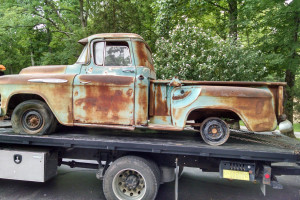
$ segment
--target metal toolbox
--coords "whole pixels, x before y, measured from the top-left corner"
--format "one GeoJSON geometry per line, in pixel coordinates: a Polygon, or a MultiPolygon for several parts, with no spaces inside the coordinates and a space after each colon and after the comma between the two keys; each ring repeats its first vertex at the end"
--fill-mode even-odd
{"type": "Polygon", "coordinates": [[[0,178],[7,179],[19,180],[39,182],[44,182],[51,178],[57,174],[57,167],[58,159],[57,152],[51,152],[46,149],[0,149],[0,178]]]}

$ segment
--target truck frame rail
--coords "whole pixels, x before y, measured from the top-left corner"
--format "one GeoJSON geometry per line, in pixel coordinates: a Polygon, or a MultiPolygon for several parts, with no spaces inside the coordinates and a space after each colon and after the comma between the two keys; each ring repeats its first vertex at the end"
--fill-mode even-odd
{"type": "Polygon", "coordinates": [[[198,132],[193,131],[173,132],[151,131],[142,129],[138,129],[134,132],[128,131],[82,128],[65,128],[59,132],[51,135],[39,136],[22,135],[14,134],[11,128],[0,128],[0,143],[5,144],[12,144],[38,146],[70,148],[78,148],[93,149],[117,151],[153,153],[179,155],[207,157],[235,159],[277,162],[300,162],[300,142],[282,135],[255,135],[255,140],[246,134],[236,133],[231,130],[231,137],[227,143],[221,146],[210,146],[203,142],[198,132]]]}

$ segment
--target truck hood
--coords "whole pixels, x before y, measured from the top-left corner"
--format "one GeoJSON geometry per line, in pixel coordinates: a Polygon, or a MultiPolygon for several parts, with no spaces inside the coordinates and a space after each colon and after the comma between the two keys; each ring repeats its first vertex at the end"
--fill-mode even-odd
{"type": "Polygon", "coordinates": [[[32,66],[25,68],[21,70],[20,74],[64,74],[66,70],[67,65],[51,65],[47,66],[32,66]]]}

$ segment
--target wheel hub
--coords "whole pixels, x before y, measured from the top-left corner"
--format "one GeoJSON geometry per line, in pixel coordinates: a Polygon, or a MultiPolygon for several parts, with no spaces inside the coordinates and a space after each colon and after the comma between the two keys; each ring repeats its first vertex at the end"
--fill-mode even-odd
{"type": "Polygon", "coordinates": [[[134,170],[125,170],[116,175],[113,181],[113,186],[114,190],[119,198],[122,199],[130,199],[134,200],[139,199],[144,195],[146,190],[145,185],[146,184],[144,179],[139,172],[138,172],[134,170]]]}
{"type": "Polygon", "coordinates": [[[34,115],[33,115],[29,117],[28,118],[27,124],[33,128],[35,128],[39,125],[39,121],[40,121],[38,117],[34,115]]]}
{"type": "Polygon", "coordinates": [[[203,139],[207,144],[214,145],[220,145],[226,142],[228,138],[230,133],[229,128],[226,122],[223,120],[219,118],[218,118],[210,117],[212,118],[208,118],[204,121],[203,122],[200,128],[200,133],[203,139]]]}
{"type": "Polygon", "coordinates": [[[40,113],[34,110],[29,110],[24,113],[21,120],[22,120],[22,124],[24,128],[30,132],[32,131],[36,131],[40,129],[43,125],[43,119],[40,113]]]}
{"type": "Polygon", "coordinates": [[[222,128],[217,125],[211,125],[208,129],[209,138],[210,137],[213,139],[217,139],[221,137],[223,133],[222,128]]]}
{"type": "Polygon", "coordinates": [[[139,178],[135,175],[130,175],[126,178],[125,185],[128,189],[132,189],[136,188],[139,183],[139,178]]]}

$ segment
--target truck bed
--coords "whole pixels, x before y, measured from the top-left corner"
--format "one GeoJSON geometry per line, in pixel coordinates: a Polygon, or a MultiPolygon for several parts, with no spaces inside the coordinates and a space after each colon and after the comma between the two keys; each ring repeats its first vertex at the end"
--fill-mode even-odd
{"type": "Polygon", "coordinates": [[[183,155],[190,155],[208,157],[249,160],[280,162],[300,162],[300,143],[298,140],[289,138],[281,135],[251,135],[243,134],[231,131],[231,136],[227,142],[220,146],[210,146],[203,142],[197,131],[187,130],[180,132],[169,132],[156,131],[145,129],[138,129],[135,131],[114,130],[79,128],[63,128],[55,134],[42,136],[18,135],[14,134],[11,128],[0,128],[0,144],[14,144],[36,146],[40,146],[70,148],[81,148],[105,150],[112,150],[138,152],[160,153],[164,154],[183,155]]]}

